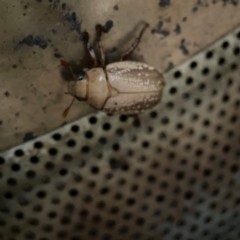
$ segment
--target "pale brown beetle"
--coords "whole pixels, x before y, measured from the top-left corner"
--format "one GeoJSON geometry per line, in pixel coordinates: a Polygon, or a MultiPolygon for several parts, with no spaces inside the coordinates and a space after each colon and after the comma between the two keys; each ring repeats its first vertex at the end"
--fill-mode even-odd
{"type": "Polygon", "coordinates": [[[70,65],[64,61],[60,61],[62,65],[69,68],[72,73],[75,80],[68,82],[68,93],[74,97],[69,107],[63,112],[63,116],[66,116],[75,99],[82,101],[84,101],[92,107],[110,114],[136,115],[154,106],[160,101],[164,84],[164,80],[162,75],[155,68],[144,63],[132,61],[124,61],[137,47],[148,24],[145,24],[138,37],[122,57],[120,61],[106,65],[105,64],[105,57],[101,42],[102,28],[101,24],[96,26],[97,38],[97,47],[101,57],[101,67],[98,66],[96,55],[89,43],[89,36],[87,32],[84,32],[84,36],[86,41],[86,46],[89,53],[94,62],[94,67],[86,72],[85,76],[81,75],[75,76],[70,65]]]}

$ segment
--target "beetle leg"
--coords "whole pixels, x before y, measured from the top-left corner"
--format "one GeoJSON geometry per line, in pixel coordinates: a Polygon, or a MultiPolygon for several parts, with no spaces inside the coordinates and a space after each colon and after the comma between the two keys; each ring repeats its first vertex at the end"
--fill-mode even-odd
{"type": "Polygon", "coordinates": [[[136,49],[139,44],[144,32],[145,32],[146,29],[149,25],[147,22],[141,31],[139,35],[132,44],[130,48],[129,48],[121,58],[121,61],[123,61],[128,57],[130,56],[132,52],[136,49]]]}
{"type": "Polygon", "coordinates": [[[74,79],[75,79],[75,75],[72,68],[70,64],[62,60],[60,61],[61,63],[61,65],[69,69],[74,79]]]}
{"type": "Polygon", "coordinates": [[[101,57],[101,61],[102,67],[105,67],[105,56],[103,48],[101,41],[102,31],[102,25],[98,24],[97,26],[96,24],[97,39],[97,47],[101,57]]]}
{"type": "Polygon", "coordinates": [[[94,66],[95,68],[98,64],[97,63],[96,55],[93,48],[91,46],[89,42],[89,36],[88,32],[84,31],[83,33],[83,37],[86,45],[87,50],[94,62],[94,66]]]}

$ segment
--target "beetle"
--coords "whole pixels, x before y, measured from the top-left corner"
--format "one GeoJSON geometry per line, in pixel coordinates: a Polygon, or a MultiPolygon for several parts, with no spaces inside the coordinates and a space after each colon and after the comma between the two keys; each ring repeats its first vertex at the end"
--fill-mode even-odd
{"type": "Polygon", "coordinates": [[[150,65],[141,62],[131,61],[125,61],[127,57],[129,57],[139,44],[144,32],[149,25],[146,23],[138,36],[127,51],[122,56],[119,62],[116,62],[105,65],[105,56],[101,40],[103,29],[100,24],[96,25],[97,41],[97,49],[100,55],[100,64],[98,63],[95,51],[94,50],[89,43],[89,34],[85,31],[83,34],[87,50],[94,63],[93,68],[86,71],[85,75],[74,75],[73,71],[69,63],[61,60],[61,64],[70,70],[74,79],[68,82],[68,94],[73,95],[73,100],[67,109],[62,113],[65,118],[75,99],[86,102],[87,104],[96,109],[104,112],[110,114],[137,115],[154,106],[160,101],[164,84],[164,80],[163,75],[150,65]]]}

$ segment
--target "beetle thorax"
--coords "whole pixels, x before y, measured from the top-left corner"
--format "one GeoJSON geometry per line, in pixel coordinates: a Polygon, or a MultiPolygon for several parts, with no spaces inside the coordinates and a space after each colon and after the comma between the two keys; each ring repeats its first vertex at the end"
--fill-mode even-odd
{"type": "Polygon", "coordinates": [[[86,102],[91,106],[97,109],[101,109],[103,106],[109,94],[108,84],[106,79],[106,75],[104,69],[102,68],[94,68],[87,71],[86,76],[88,83],[88,87],[87,91],[88,93],[86,102]]]}

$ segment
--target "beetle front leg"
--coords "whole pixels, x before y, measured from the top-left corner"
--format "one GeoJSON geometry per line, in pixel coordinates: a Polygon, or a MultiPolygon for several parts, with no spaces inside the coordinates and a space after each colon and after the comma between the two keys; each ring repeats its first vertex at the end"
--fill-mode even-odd
{"type": "Polygon", "coordinates": [[[96,24],[97,40],[97,47],[101,57],[101,61],[102,67],[105,67],[105,56],[103,48],[101,41],[102,31],[103,33],[102,26],[103,25],[98,24],[97,26],[96,24]]]}
{"type": "Polygon", "coordinates": [[[139,35],[135,40],[131,46],[124,54],[121,58],[121,61],[123,61],[132,54],[132,52],[136,49],[139,44],[144,32],[145,32],[146,29],[149,25],[147,22],[141,31],[139,35]]]}
{"type": "Polygon", "coordinates": [[[97,60],[96,55],[94,50],[91,46],[89,42],[89,36],[88,32],[84,31],[83,33],[83,37],[86,45],[86,48],[88,52],[90,55],[90,56],[94,62],[94,67],[97,67],[98,63],[97,65],[97,60]]]}

